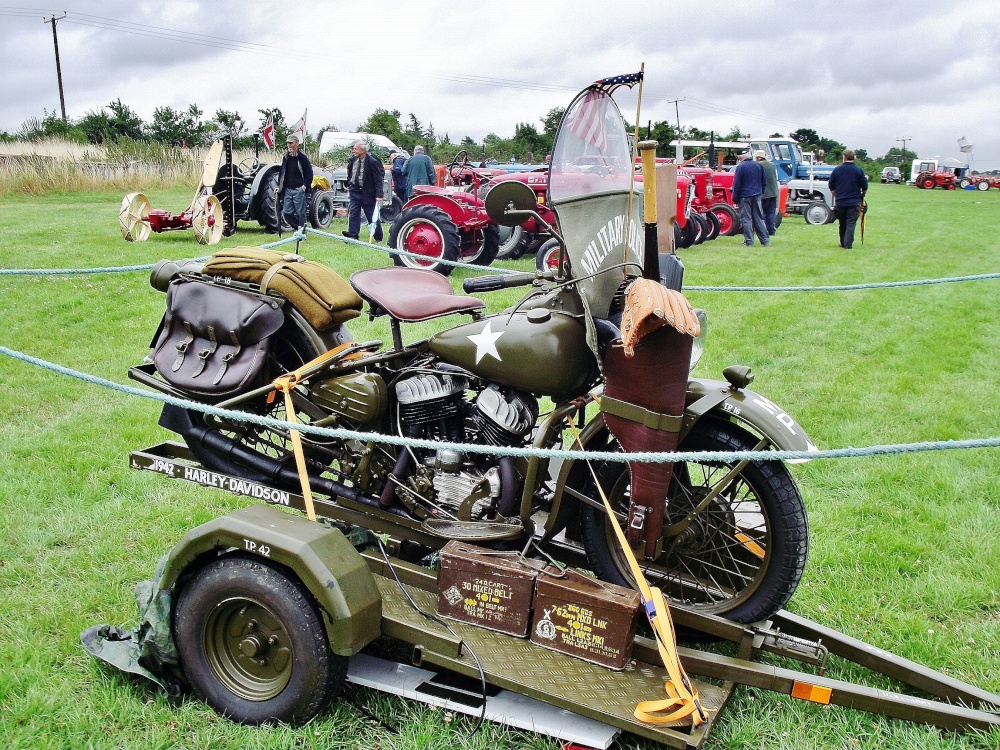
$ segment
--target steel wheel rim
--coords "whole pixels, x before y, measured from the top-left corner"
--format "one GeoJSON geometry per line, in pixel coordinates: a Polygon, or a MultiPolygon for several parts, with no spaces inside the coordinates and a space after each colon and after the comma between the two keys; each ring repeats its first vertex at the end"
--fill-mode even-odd
{"type": "Polygon", "coordinates": [[[813,206],[806,209],[807,215],[809,218],[811,224],[825,224],[826,213],[823,209],[817,206],[813,206]]]}
{"type": "Polygon", "coordinates": [[[482,254],[485,248],[486,237],[485,236],[485,229],[478,229],[470,231],[471,239],[467,246],[469,249],[461,254],[461,260],[468,263],[475,262],[482,254]]]}
{"type": "Polygon", "coordinates": [[[521,241],[524,231],[523,227],[519,225],[515,227],[500,227],[500,243],[497,258],[502,260],[508,258],[521,241]]]}
{"type": "Polygon", "coordinates": [[[407,255],[400,256],[404,264],[411,267],[424,269],[431,268],[436,265],[435,261],[442,259],[444,254],[445,240],[441,230],[433,223],[421,218],[415,218],[406,222],[399,232],[398,237],[399,249],[427,257],[427,261],[407,255]]]}
{"type": "Polygon", "coordinates": [[[323,227],[329,226],[332,219],[332,206],[328,201],[320,199],[319,200],[316,211],[318,223],[323,227]]]}
{"type": "Polygon", "coordinates": [[[720,227],[719,234],[721,236],[727,236],[732,229],[734,224],[732,217],[727,212],[721,211],[713,212],[719,222],[720,227]]]}
{"type": "Polygon", "coordinates": [[[543,258],[543,268],[546,270],[559,270],[561,259],[561,248],[555,247],[548,250],[543,258]]]}
{"type": "MultiPolygon", "coordinates": [[[[753,488],[740,476],[676,539],[663,535],[663,550],[677,550],[667,558],[662,555],[651,563],[639,561],[650,585],[660,588],[669,600],[702,612],[721,613],[731,610],[750,599],[762,584],[770,562],[772,548],[771,529],[764,507],[753,488]],[[720,563],[719,557],[727,554],[732,562],[728,572],[720,563]],[[749,552],[754,546],[764,554],[763,559],[749,552]],[[744,585],[737,589],[731,584],[741,580],[744,585]],[[751,525],[753,514],[761,519],[751,525]],[[742,533],[746,539],[737,539],[737,533],[742,533]],[[693,592],[701,596],[692,600],[693,592]]],[[[676,465],[664,528],[679,521],[703,498],[709,487],[726,473],[732,466],[715,462],[676,465]],[[690,470],[701,470],[695,486],[692,481],[681,483],[679,474],[690,478],[690,470]]],[[[628,513],[629,472],[623,472],[608,495],[614,509],[628,513]]],[[[605,522],[607,542],[616,566],[627,580],[634,579],[609,524],[605,522]]]]}
{"type": "Polygon", "coordinates": [[[267,606],[253,599],[242,597],[233,597],[219,603],[207,617],[203,632],[203,643],[209,667],[219,682],[235,695],[245,700],[258,702],[272,699],[281,693],[290,682],[294,664],[294,651],[290,636],[280,619],[267,606]]]}

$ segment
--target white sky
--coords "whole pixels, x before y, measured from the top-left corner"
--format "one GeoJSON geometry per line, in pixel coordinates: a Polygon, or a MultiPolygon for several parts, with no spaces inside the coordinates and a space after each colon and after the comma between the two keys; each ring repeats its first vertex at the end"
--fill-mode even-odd
{"type": "MultiPolygon", "coordinates": [[[[567,105],[575,92],[596,79],[646,68],[641,121],[675,119],[673,98],[687,97],[680,105],[681,124],[725,132],[735,125],[757,136],[807,127],[877,157],[909,136],[907,147],[922,156],[958,156],[957,138],[964,136],[976,147],[971,161],[976,169],[1000,169],[1000,3],[996,0],[750,0],[739,4],[714,0],[634,3],[608,0],[330,0],[326,2],[263,2],[259,0],[65,0],[59,8],[24,1],[0,8],[0,128],[13,133],[25,119],[59,108],[51,30],[41,16],[70,12],[58,28],[67,112],[74,119],[119,97],[148,121],[155,106],[199,104],[209,118],[217,108],[236,110],[256,129],[259,108],[278,106],[290,124],[308,107],[308,129],[313,133],[326,124],[353,131],[377,106],[413,114],[454,141],[468,135],[479,140],[490,131],[510,138],[517,122],[535,123],[553,107],[567,105]]],[[[635,118],[635,92],[615,97],[629,120],[635,118]]]]}

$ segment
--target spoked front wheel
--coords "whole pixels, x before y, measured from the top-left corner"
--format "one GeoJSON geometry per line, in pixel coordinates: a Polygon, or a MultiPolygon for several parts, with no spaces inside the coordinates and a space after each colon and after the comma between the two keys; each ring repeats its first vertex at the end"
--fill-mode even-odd
{"type": "MultiPolygon", "coordinates": [[[[739,622],[756,622],[785,607],[804,573],[808,543],[807,518],[802,498],[784,463],[772,461],[751,462],[689,522],[686,517],[701,505],[737,461],[694,461],[675,464],[667,501],[662,552],[656,560],[641,562],[649,584],[659,587],[672,603],[739,622]]],[[[633,587],[630,570],[604,512],[584,505],[580,519],[587,556],[596,574],[605,581],[633,587]]],[[[702,419],[679,446],[680,451],[751,451],[758,441],[744,429],[722,420],[702,419]]],[[[597,471],[603,488],[616,511],[627,515],[630,499],[629,474],[626,463],[606,463],[597,471]]],[[[591,481],[585,491],[600,499],[591,481]]]]}

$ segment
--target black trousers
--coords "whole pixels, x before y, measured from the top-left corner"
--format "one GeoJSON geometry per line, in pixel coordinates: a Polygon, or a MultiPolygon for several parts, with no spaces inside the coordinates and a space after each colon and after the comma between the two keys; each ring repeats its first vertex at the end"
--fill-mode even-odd
{"type": "Polygon", "coordinates": [[[839,228],[840,246],[846,249],[851,249],[853,245],[855,230],[857,222],[860,216],[860,206],[838,206],[835,207],[835,214],[839,223],[839,228]]]}

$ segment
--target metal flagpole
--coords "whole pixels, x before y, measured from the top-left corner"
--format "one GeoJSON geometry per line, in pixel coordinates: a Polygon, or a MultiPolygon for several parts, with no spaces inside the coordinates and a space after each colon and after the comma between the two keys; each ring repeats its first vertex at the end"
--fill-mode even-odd
{"type": "Polygon", "coordinates": [[[637,156],[637,151],[639,139],[639,126],[643,83],[644,79],[644,61],[640,66],[640,75],[633,143],[631,154],[631,160],[630,181],[627,205],[627,213],[624,252],[623,279],[627,276],[628,271],[630,234],[632,223],[632,206],[635,171],[634,167],[637,156]]]}

